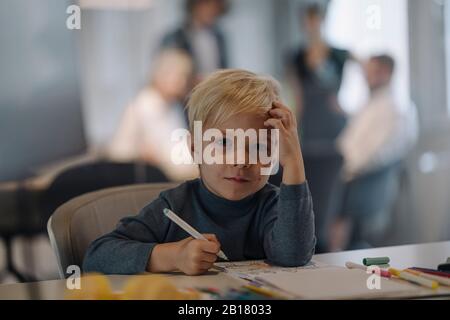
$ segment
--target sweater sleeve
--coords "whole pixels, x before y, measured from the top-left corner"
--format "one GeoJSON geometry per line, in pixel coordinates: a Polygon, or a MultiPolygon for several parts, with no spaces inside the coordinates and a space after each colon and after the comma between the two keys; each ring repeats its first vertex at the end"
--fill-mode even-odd
{"type": "Polygon", "coordinates": [[[98,272],[108,274],[135,274],[145,272],[150,256],[155,245],[162,242],[166,231],[168,227],[167,219],[163,219],[162,210],[168,206],[165,200],[160,197],[145,207],[137,216],[129,217],[122,219],[114,231],[102,236],[91,243],[86,252],[83,263],[83,272],[98,272]]]}
{"type": "Polygon", "coordinates": [[[268,210],[263,223],[263,233],[264,249],[268,260],[272,263],[279,265],[288,267],[301,266],[307,264],[311,259],[315,250],[316,239],[315,235],[313,205],[312,199],[307,182],[296,185],[289,185],[281,184],[279,196],[277,197],[268,210]]]}

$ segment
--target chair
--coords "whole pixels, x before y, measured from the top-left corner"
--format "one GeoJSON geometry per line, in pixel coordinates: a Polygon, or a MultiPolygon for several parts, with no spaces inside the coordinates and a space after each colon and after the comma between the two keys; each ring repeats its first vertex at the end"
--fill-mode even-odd
{"type": "Polygon", "coordinates": [[[351,218],[353,226],[349,247],[350,250],[361,249],[386,245],[384,241],[389,228],[392,224],[393,208],[398,196],[400,189],[400,175],[402,171],[402,166],[401,162],[396,162],[359,176],[345,185],[345,189],[342,210],[342,214],[346,214],[351,218]]]}
{"type": "Polygon", "coordinates": [[[57,208],[71,199],[84,194],[108,188],[123,186],[128,186],[133,184],[156,183],[164,183],[169,181],[165,175],[156,167],[149,165],[137,163],[121,163],[102,160],[78,165],[71,167],[60,173],[43,193],[40,202],[40,209],[43,215],[42,220],[42,229],[45,230],[45,223],[57,208]]]}
{"type": "Polygon", "coordinates": [[[140,209],[157,197],[161,191],[175,187],[179,183],[160,183],[158,184],[143,184],[130,186],[110,188],[86,194],[73,199],[64,204],[57,209],[48,221],[47,228],[51,244],[57,258],[60,276],[62,279],[66,277],[66,271],[68,266],[73,265],[81,266],[86,251],[90,243],[97,238],[113,230],[120,219],[124,217],[137,214],[140,209]]]}

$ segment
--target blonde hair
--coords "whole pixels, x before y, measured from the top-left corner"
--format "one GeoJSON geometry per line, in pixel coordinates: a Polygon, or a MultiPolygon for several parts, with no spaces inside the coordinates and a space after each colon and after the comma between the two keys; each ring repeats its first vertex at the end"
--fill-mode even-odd
{"type": "Polygon", "coordinates": [[[225,122],[231,117],[235,115],[244,113],[265,114],[271,109],[273,102],[279,100],[280,94],[280,85],[273,77],[258,75],[249,71],[237,69],[226,69],[217,71],[212,74],[199,84],[193,89],[187,104],[190,131],[193,132],[194,121],[202,121],[203,125],[213,127],[225,122]]]}

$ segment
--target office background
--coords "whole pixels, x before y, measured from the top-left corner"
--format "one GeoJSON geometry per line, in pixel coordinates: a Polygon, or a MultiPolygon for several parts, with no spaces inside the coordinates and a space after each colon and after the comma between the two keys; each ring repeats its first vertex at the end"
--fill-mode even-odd
{"type": "MultiPolygon", "coordinates": [[[[62,168],[60,164],[86,155],[95,158],[114,135],[126,107],[146,84],[163,36],[183,21],[183,0],[113,1],[108,6],[100,1],[76,1],[44,0],[7,0],[0,3],[0,67],[0,177],[1,185],[0,210],[2,230],[0,236],[12,234],[13,261],[19,271],[38,279],[57,278],[56,263],[45,233],[45,220],[36,209],[20,208],[24,201],[20,192],[28,188],[28,181],[62,168]],[[82,5],[80,30],[66,29],[67,7],[72,4],[82,5]],[[22,234],[16,226],[23,220],[36,222],[37,227],[29,228],[22,234]]],[[[397,63],[393,85],[396,97],[403,105],[413,104],[418,112],[419,134],[414,147],[402,161],[404,169],[395,202],[390,211],[392,222],[380,245],[388,245],[450,240],[450,2],[446,0],[333,0],[318,2],[328,8],[323,30],[330,44],[345,49],[362,58],[383,52],[391,54],[397,63]],[[370,25],[371,9],[380,14],[380,24],[370,25]]],[[[285,101],[291,105],[295,104],[294,93],[289,87],[285,75],[285,54],[305,42],[305,32],[299,20],[299,8],[314,1],[288,0],[234,0],[219,24],[226,38],[229,66],[272,75],[283,83],[285,101]]],[[[349,114],[356,114],[369,96],[357,64],[350,62],[346,65],[339,97],[340,105],[349,114]]],[[[6,268],[5,249],[0,249],[0,268],[6,268]]],[[[14,275],[5,274],[0,281],[7,282],[19,281],[14,275]]]]}

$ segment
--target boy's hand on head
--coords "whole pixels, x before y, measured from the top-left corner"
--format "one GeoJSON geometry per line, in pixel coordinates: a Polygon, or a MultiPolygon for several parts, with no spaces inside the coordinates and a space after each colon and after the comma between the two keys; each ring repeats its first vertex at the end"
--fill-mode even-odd
{"type": "Polygon", "coordinates": [[[278,102],[274,102],[272,108],[269,112],[269,116],[270,118],[265,121],[265,125],[279,130],[279,153],[280,163],[283,167],[290,162],[297,162],[301,157],[301,153],[299,140],[297,130],[297,124],[296,119],[291,110],[286,106],[278,102]]]}
{"type": "Polygon", "coordinates": [[[216,236],[212,234],[203,234],[209,241],[195,239],[191,237],[185,239],[178,242],[177,243],[178,248],[175,260],[175,264],[178,269],[188,275],[198,275],[204,273],[209,270],[217,259],[217,254],[220,250],[220,244],[216,236]]]}
{"type": "Polygon", "coordinates": [[[282,182],[285,184],[300,184],[305,182],[305,176],[302,156],[297,129],[297,123],[296,118],[290,109],[286,106],[279,102],[274,102],[272,108],[269,112],[269,118],[263,124],[274,129],[279,129],[279,158],[280,164],[283,168],[283,177],[282,182]]]}

